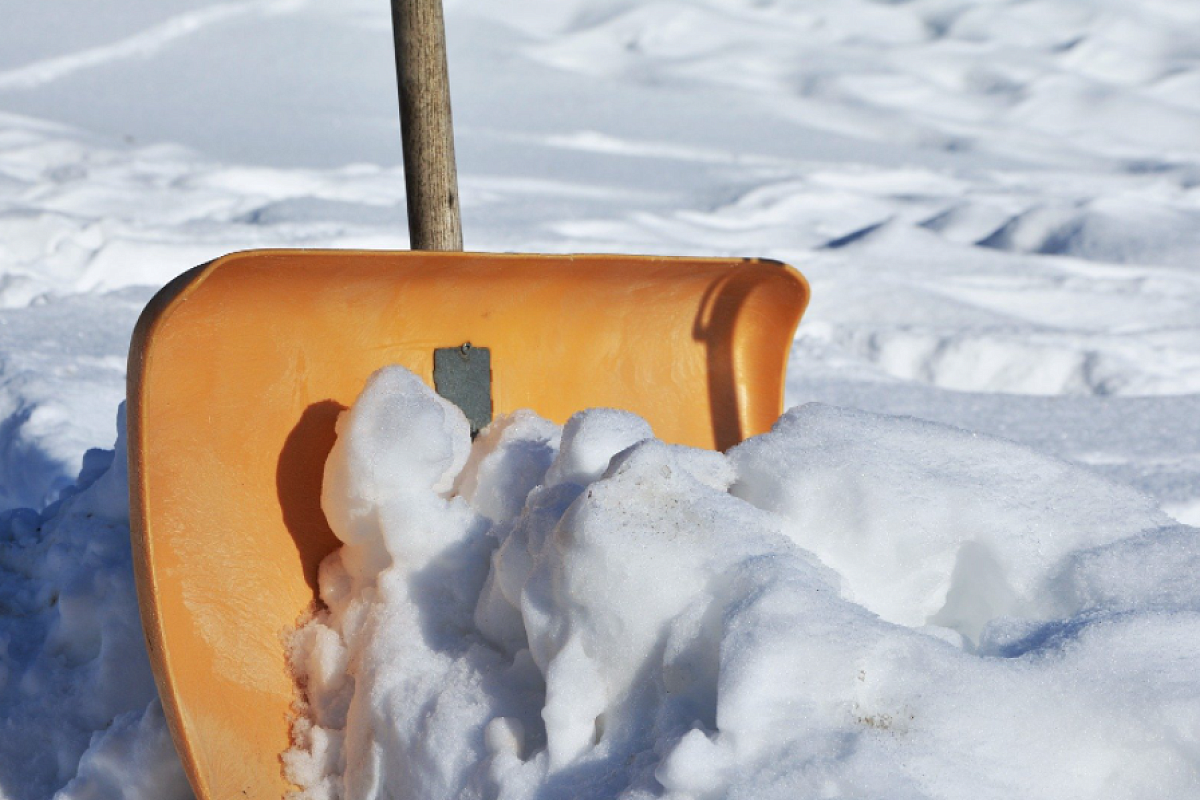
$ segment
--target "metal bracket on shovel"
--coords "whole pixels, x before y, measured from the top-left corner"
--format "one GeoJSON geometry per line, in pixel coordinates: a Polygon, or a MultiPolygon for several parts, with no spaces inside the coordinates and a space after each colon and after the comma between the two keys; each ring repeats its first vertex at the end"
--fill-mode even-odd
{"type": "Polygon", "coordinates": [[[493,411],[490,348],[473,346],[469,341],[458,347],[439,348],[434,351],[433,379],[437,393],[460,408],[470,422],[472,439],[492,421],[493,411]]]}

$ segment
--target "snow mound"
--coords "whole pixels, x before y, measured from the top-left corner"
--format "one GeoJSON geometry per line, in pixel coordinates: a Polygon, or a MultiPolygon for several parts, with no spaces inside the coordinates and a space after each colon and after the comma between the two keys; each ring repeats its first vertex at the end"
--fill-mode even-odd
{"type": "Polygon", "coordinates": [[[399,367],[377,373],[343,421],[326,469],[325,508],[344,546],[321,565],[322,612],[295,634],[291,659],[306,698],[285,763],[303,798],[436,797],[574,798],[870,796],[909,797],[1150,798],[1196,792],[1200,685],[1192,666],[1200,653],[1200,593],[1191,577],[1200,558],[1197,530],[1175,525],[1146,498],[1094,475],[1004,442],[925,422],[812,405],[792,409],[771,431],[722,454],[663,444],[632,414],[609,410],[581,411],[562,429],[527,412],[499,418],[471,445],[459,412],[399,367]]]}
{"type": "Polygon", "coordinates": [[[89,450],[77,484],[43,512],[20,508],[0,514],[0,796],[8,800],[33,800],[52,796],[58,800],[165,800],[190,797],[188,786],[166,727],[145,648],[133,578],[129,533],[128,480],[122,408],[118,415],[119,433],[115,451],[89,450]]]}

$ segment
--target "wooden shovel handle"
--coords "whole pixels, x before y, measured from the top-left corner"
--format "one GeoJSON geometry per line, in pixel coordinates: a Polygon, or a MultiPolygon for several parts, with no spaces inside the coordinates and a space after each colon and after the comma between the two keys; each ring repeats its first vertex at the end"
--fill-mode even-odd
{"type": "Polygon", "coordinates": [[[415,250],[458,251],[463,250],[443,16],[441,0],[391,0],[395,44],[411,248],[415,250]]]}

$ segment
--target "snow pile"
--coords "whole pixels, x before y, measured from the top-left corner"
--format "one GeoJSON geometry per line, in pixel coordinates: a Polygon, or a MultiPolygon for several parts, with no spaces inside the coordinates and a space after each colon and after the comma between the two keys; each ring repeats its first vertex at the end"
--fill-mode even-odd
{"type": "Polygon", "coordinates": [[[500,418],[472,444],[462,415],[400,367],[379,372],[339,423],[339,437],[326,468],[323,508],[344,546],[321,566],[322,611],[295,636],[292,659],[307,702],[285,761],[304,798],[555,797],[918,797],[1149,798],[1194,793],[1199,786],[1200,596],[1192,578],[1200,561],[1200,540],[1135,492],[1017,446],[928,423],[810,405],[791,410],[772,432],[721,454],[662,444],[641,419],[623,412],[593,409],[574,416],[562,430],[528,412],[500,418]]]}
{"type": "Polygon", "coordinates": [[[58,800],[162,800],[191,797],[163,717],[145,649],[133,579],[129,537],[128,481],[122,408],[115,451],[89,451],[77,484],[42,513],[20,508],[0,515],[0,799],[17,800],[52,797],[58,800]]]}

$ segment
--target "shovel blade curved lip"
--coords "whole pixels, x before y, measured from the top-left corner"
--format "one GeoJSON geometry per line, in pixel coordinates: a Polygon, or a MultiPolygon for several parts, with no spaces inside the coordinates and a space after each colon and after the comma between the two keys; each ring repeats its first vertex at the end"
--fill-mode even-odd
{"type": "Polygon", "coordinates": [[[130,349],[128,403],[132,536],[139,601],[152,664],[173,736],[197,798],[278,798],[291,790],[281,767],[298,693],[287,663],[288,635],[314,607],[318,563],[339,544],[320,510],[321,480],[338,413],[354,401],[371,372],[391,364],[403,364],[431,384],[435,349],[473,344],[490,350],[494,414],[530,408],[559,424],[577,410],[604,405],[642,414],[665,441],[721,450],[768,429],[782,411],[784,376],[792,336],[809,299],[808,284],[793,268],[768,260],[609,255],[545,255],[299,250],[258,250],[231,254],[183,274],[152,298],[137,325],[130,349]]]}

